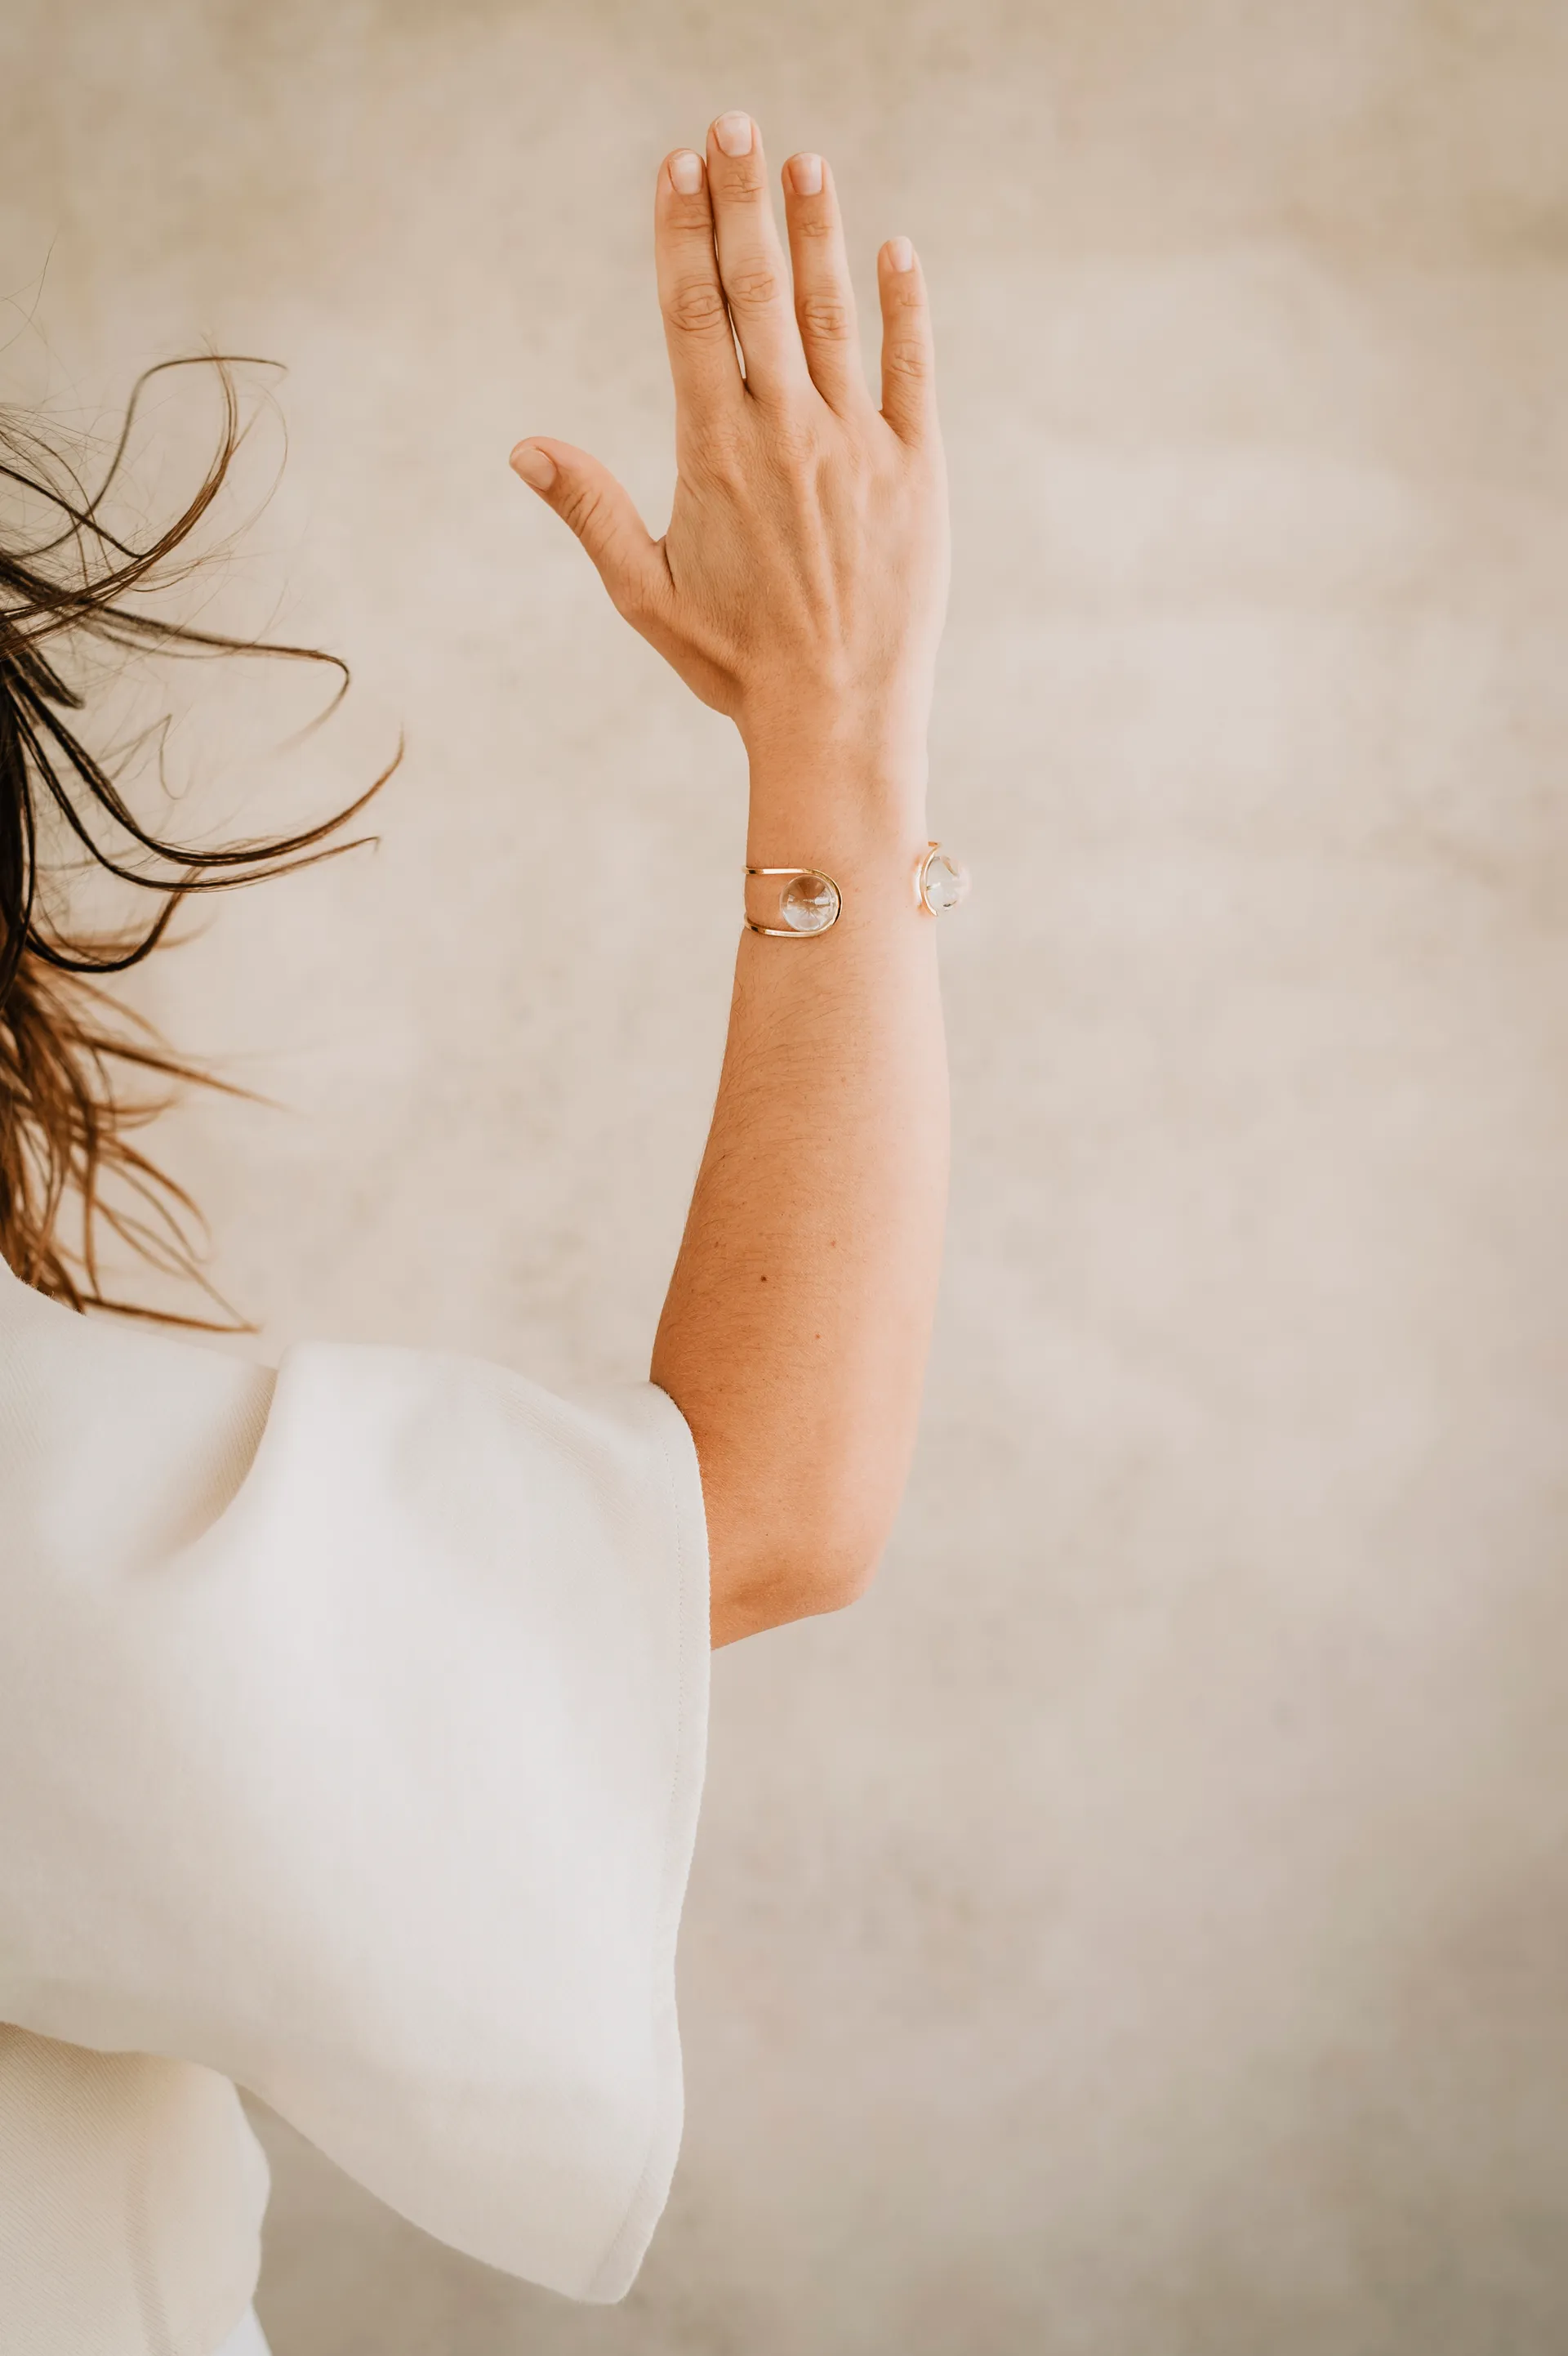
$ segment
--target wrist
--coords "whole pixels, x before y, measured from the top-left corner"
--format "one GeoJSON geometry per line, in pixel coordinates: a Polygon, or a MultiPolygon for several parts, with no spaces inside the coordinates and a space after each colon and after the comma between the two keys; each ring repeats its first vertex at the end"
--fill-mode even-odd
{"type": "Polygon", "coordinates": [[[750,699],[747,707],[735,716],[752,766],[770,768],[804,755],[858,768],[903,768],[924,761],[931,696],[912,685],[880,686],[856,692],[802,691],[793,695],[750,699]]]}
{"type": "Polygon", "coordinates": [[[798,723],[746,739],[750,767],[747,855],[752,864],[816,862],[827,858],[901,851],[924,840],[928,762],[924,729],[896,728],[882,722],[824,727],[804,714],[798,723]]]}

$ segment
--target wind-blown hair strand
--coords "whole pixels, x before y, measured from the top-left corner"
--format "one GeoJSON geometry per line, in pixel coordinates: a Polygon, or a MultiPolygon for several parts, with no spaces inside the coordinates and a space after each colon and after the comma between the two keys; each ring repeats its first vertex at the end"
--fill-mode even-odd
{"type": "Polygon", "coordinates": [[[316,648],[221,635],[162,618],[127,601],[184,580],[201,560],[189,545],[223,485],[245,434],[231,360],[206,355],[161,364],[139,380],[95,492],[31,421],[0,409],[0,492],[48,517],[45,536],[20,541],[0,527],[0,1254],[25,1282],[79,1310],[98,1306],[186,1324],[240,1326],[203,1273],[204,1231],[193,1200],[136,1142],[137,1134],[187,1084],[241,1092],[173,1051],[148,1023],[115,1005],[101,985],[149,956],[187,899],[285,873],[368,841],[339,839],[398,765],[395,759],[349,806],[303,832],[213,846],[177,842],[144,823],[80,733],[84,696],[65,676],[65,656],[91,643],[133,654],[259,657],[328,666],[336,675],[334,709],[349,683],[346,665],[316,648]],[[177,517],[138,546],[110,528],[105,501],[124,466],[139,402],[151,379],[187,366],[209,369],[220,393],[221,430],[199,487],[177,517]],[[144,922],[110,930],[80,929],[47,908],[40,849],[48,831],[62,830],[78,858],[153,902],[144,922]],[[189,1316],[108,1296],[101,1280],[100,1247],[106,1231],[163,1273],[198,1283],[223,1318],[189,1316]]]}

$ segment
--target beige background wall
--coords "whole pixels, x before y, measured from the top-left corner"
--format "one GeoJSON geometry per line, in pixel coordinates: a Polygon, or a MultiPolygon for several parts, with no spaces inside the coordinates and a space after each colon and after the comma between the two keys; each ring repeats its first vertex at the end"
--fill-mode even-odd
{"type": "MultiPolygon", "coordinates": [[[[879,1590],[849,1617],[747,1644],[719,1662],[709,1798],[682,1953],[690,2124],[670,2214],[627,2308],[577,2311],[452,2259],[375,2209],[282,2130],[263,2315],[283,2356],[1541,2356],[1568,2342],[1568,1280],[1563,1243],[1568,1006],[1563,495],[1568,477],[1568,11],[1556,0],[1147,0],[356,5],[9,0],[1,100],[12,380],[97,418],[142,361],[213,339],[288,360],[289,472],[218,594],[345,648],[361,674],[350,715],[276,777],[343,792],[408,727],[378,854],[239,905],[149,986],[155,1011],[291,1108],[192,1112],[172,1141],[217,1220],[220,1272],[278,1345],[306,1331],[460,1344],[553,1376],[642,1367],[713,1085],[736,918],[742,785],[734,745],[611,616],[578,552],[504,469],[517,433],[553,430],[598,448],[659,514],[668,487],[668,405],[646,262],[647,189],[659,155],[732,102],[835,159],[860,256],[898,229],[920,241],[938,300],[959,557],[935,729],[935,814],[980,881],[946,937],[958,1142],[950,1260],[920,1461],[879,1590]]],[[[177,741],[198,769],[219,737],[198,714],[177,741]]]]}

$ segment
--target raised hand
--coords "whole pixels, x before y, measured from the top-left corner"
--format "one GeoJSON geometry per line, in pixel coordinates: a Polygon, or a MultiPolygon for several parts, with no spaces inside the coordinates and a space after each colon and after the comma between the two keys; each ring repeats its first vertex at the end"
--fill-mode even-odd
{"type": "Polygon", "coordinates": [[[881,409],[873,403],[860,364],[852,289],[832,175],[820,156],[795,155],[783,171],[790,262],[777,238],[760,133],[745,113],[726,113],[709,128],[706,156],[677,149],[660,166],[655,197],[657,285],[677,399],[677,480],[668,531],[656,541],[621,484],[592,456],[560,441],[535,436],[517,445],[511,463],[579,536],[616,606],[707,703],[734,718],[752,752],[811,739],[867,736],[886,755],[912,751],[923,732],[948,579],[945,491],[933,392],[931,325],[921,267],[906,238],[886,242],[876,265],[883,323],[881,409]]]}

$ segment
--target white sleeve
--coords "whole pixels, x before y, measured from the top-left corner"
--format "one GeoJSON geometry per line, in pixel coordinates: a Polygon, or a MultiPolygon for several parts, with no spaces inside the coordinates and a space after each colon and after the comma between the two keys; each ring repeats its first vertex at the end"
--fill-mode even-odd
{"type": "Polygon", "coordinates": [[[31,1662],[4,1746],[34,1762],[33,1804],[5,1811],[8,1934],[0,1981],[5,2015],[46,2037],[197,2061],[251,2087],[356,2178],[429,2233],[493,2265],[583,2299],[617,2299],[632,2281],[667,2193],[682,2118],[673,1954],[695,1829],[704,1754],[709,1644],[705,1534],[696,1459],[683,1419],[650,1384],[564,1400],[485,1363],[389,1348],[305,1344],[283,1358],[254,1462],[212,1526],[154,1564],[37,1583],[25,1600],[31,1662]]]}

